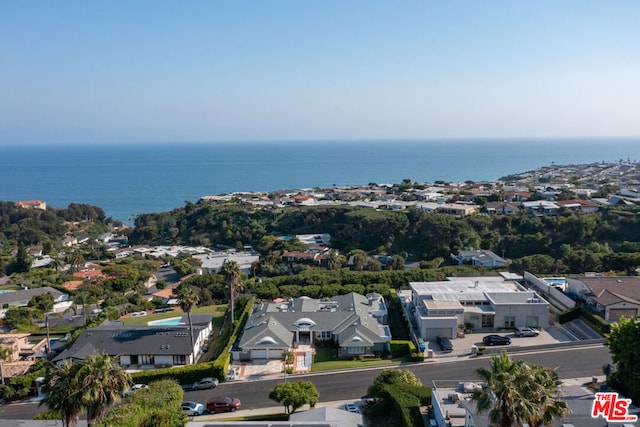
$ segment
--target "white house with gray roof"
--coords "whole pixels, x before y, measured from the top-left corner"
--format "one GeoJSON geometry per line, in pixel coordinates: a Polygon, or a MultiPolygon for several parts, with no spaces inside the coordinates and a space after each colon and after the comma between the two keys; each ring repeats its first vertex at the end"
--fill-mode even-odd
{"type": "Polygon", "coordinates": [[[27,306],[32,297],[48,293],[51,294],[54,300],[54,311],[56,311],[57,306],[68,300],[68,295],[54,288],[46,286],[47,287],[34,288],[17,291],[13,291],[2,293],[0,295],[0,318],[3,318],[6,312],[9,307],[22,307],[27,306]]]}
{"type": "Polygon", "coordinates": [[[536,327],[547,327],[549,318],[549,303],[534,292],[523,287],[515,281],[501,276],[483,277],[450,278],[446,281],[426,282],[410,282],[411,300],[405,302],[409,307],[412,322],[423,339],[432,339],[439,335],[456,338],[459,324],[471,323],[476,329],[490,329],[511,328],[523,326],[536,327]]]}
{"type": "Polygon", "coordinates": [[[476,249],[470,248],[472,249],[459,251],[458,254],[451,254],[451,258],[457,261],[460,266],[465,262],[468,262],[475,266],[490,268],[500,267],[506,265],[506,260],[489,250],[476,249]]]}
{"type": "Polygon", "coordinates": [[[316,340],[325,341],[333,341],[338,347],[338,357],[353,357],[383,352],[387,347],[391,337],[389,328],[381,322],[386,318],[386,306],[381,296],[375,293],[365,296],[353,292],[346,295],[336,296],[327,301],[302,297],[288,301],[268,303],[256,306],[248,320],[237,347],[233,352],[235,360],[264,359],[281,359],[284,351],[303,352],[299,365],[303,368],[310,368],[313,344],[316,340]]]}
{"type": "Polygon", "coordinates": [[[83,331],[70,348],[65,350],[54,359],[55,363],[71,362],[84,359],[89,356],[96,353],[105,353],[111,356],[119,357],[120,365],[132,370],[158,368],[192,364],[196,362],[212,329],[212,316],[207,314],[199,315],[192,314],[192,321],[194,333],[194,345],[192,346],[188,324],[185,314],[179,324],[174,326],[136,326],[128,327],[119,322],[106,322],[99,326],[83,331]]]}

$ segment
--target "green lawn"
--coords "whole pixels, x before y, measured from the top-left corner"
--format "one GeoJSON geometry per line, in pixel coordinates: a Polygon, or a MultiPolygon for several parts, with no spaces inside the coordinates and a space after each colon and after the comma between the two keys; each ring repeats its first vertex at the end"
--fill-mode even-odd
{"type": "MultiPolygon", "coordinates": [[[[182,317],[183,311],[177,306],[174,311],[154,314],[144,316],[122,319],[125,326],[146,326],[151,321],[160,320],[177,317],[182,317]]],[[[228,305],[214,305],[212,306],[198,307],[193,310],[191,314],[210,314],[214,316],[213,323],[214,321],[214,326],[219,328],[222,323],[227,306],[228,305]]]]}
{"type": "Polygon", "coordinates": [[[337,351],[335,348],[326,346],[316,347],[316,353],[312,367],[312,372],[316,372],[341,369],[354,369],[371,367],[376,366],[394,365],[408,360],[402,359],[391,359],[373,358],[346,360],[337,359],[337,351]]]}

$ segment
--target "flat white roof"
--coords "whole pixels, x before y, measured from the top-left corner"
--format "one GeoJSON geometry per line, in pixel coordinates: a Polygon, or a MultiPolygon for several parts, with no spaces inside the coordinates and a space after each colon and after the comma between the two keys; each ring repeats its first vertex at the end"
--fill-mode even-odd
{"type": "Polygon", "coordinates": [[[410,282],[409,284],[412,289],[418,296],[429,297],[434,300],[443,300],[474,301],[487,300],[485,293],[489,292],[493,293],[514,292],[519,291],[513,282],[505,281],[500,277],[491,277],[492,281],[485,278],[471,278],[457,279],[448,281],[426,282],[410,282]]]}

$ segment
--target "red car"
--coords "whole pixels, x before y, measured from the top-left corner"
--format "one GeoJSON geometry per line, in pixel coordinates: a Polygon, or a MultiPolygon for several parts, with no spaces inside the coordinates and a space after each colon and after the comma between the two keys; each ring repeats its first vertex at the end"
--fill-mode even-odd
{"type": "Polygon", "coordinates": [[[206,404],[206,411],[211,414],[214,414],[220,412],[233,412],[241,407],[241,403],[238,398],[224,397],[215,397],[208,400],[206,404]]]}

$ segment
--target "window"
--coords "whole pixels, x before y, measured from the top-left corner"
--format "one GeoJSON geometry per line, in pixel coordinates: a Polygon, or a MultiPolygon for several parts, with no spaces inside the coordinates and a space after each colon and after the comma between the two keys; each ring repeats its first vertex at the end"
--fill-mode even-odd
{"type": "Polygon", "coordinates": [[[348,347],[347,350],[347,354],[364,354],[366,351],[366,347],[348,347]]]}
{"type": "Polygon", "coordinates": [[[173,365],[186,365],[186,356],[184,355],[174,355],[173,358],[173,365]]]}
{"type": "Polygon", "coordinates": [[[536,328],[539,326],[538,319],[538,317],[536,316],[527,316],[526,322],[526,326],[536,328]]]}
{"type": "Polygon", "coordinates": [[[323,340],[328,340],[332,338],[332,334],[331,331],[321,331],[318,335],[318,339],[323,340]]]}
{"type": "Polygon", "coordinates": [[[140,364],[143,365],[154,365],[155,363],[155,359],[153,355],[144,355],[140,356],[140,364]]]}
{"type": "Polygon", "coordinates": [[[504,319],[504,327],[515,327],[515,316],[505,316],[504,319]]]}

